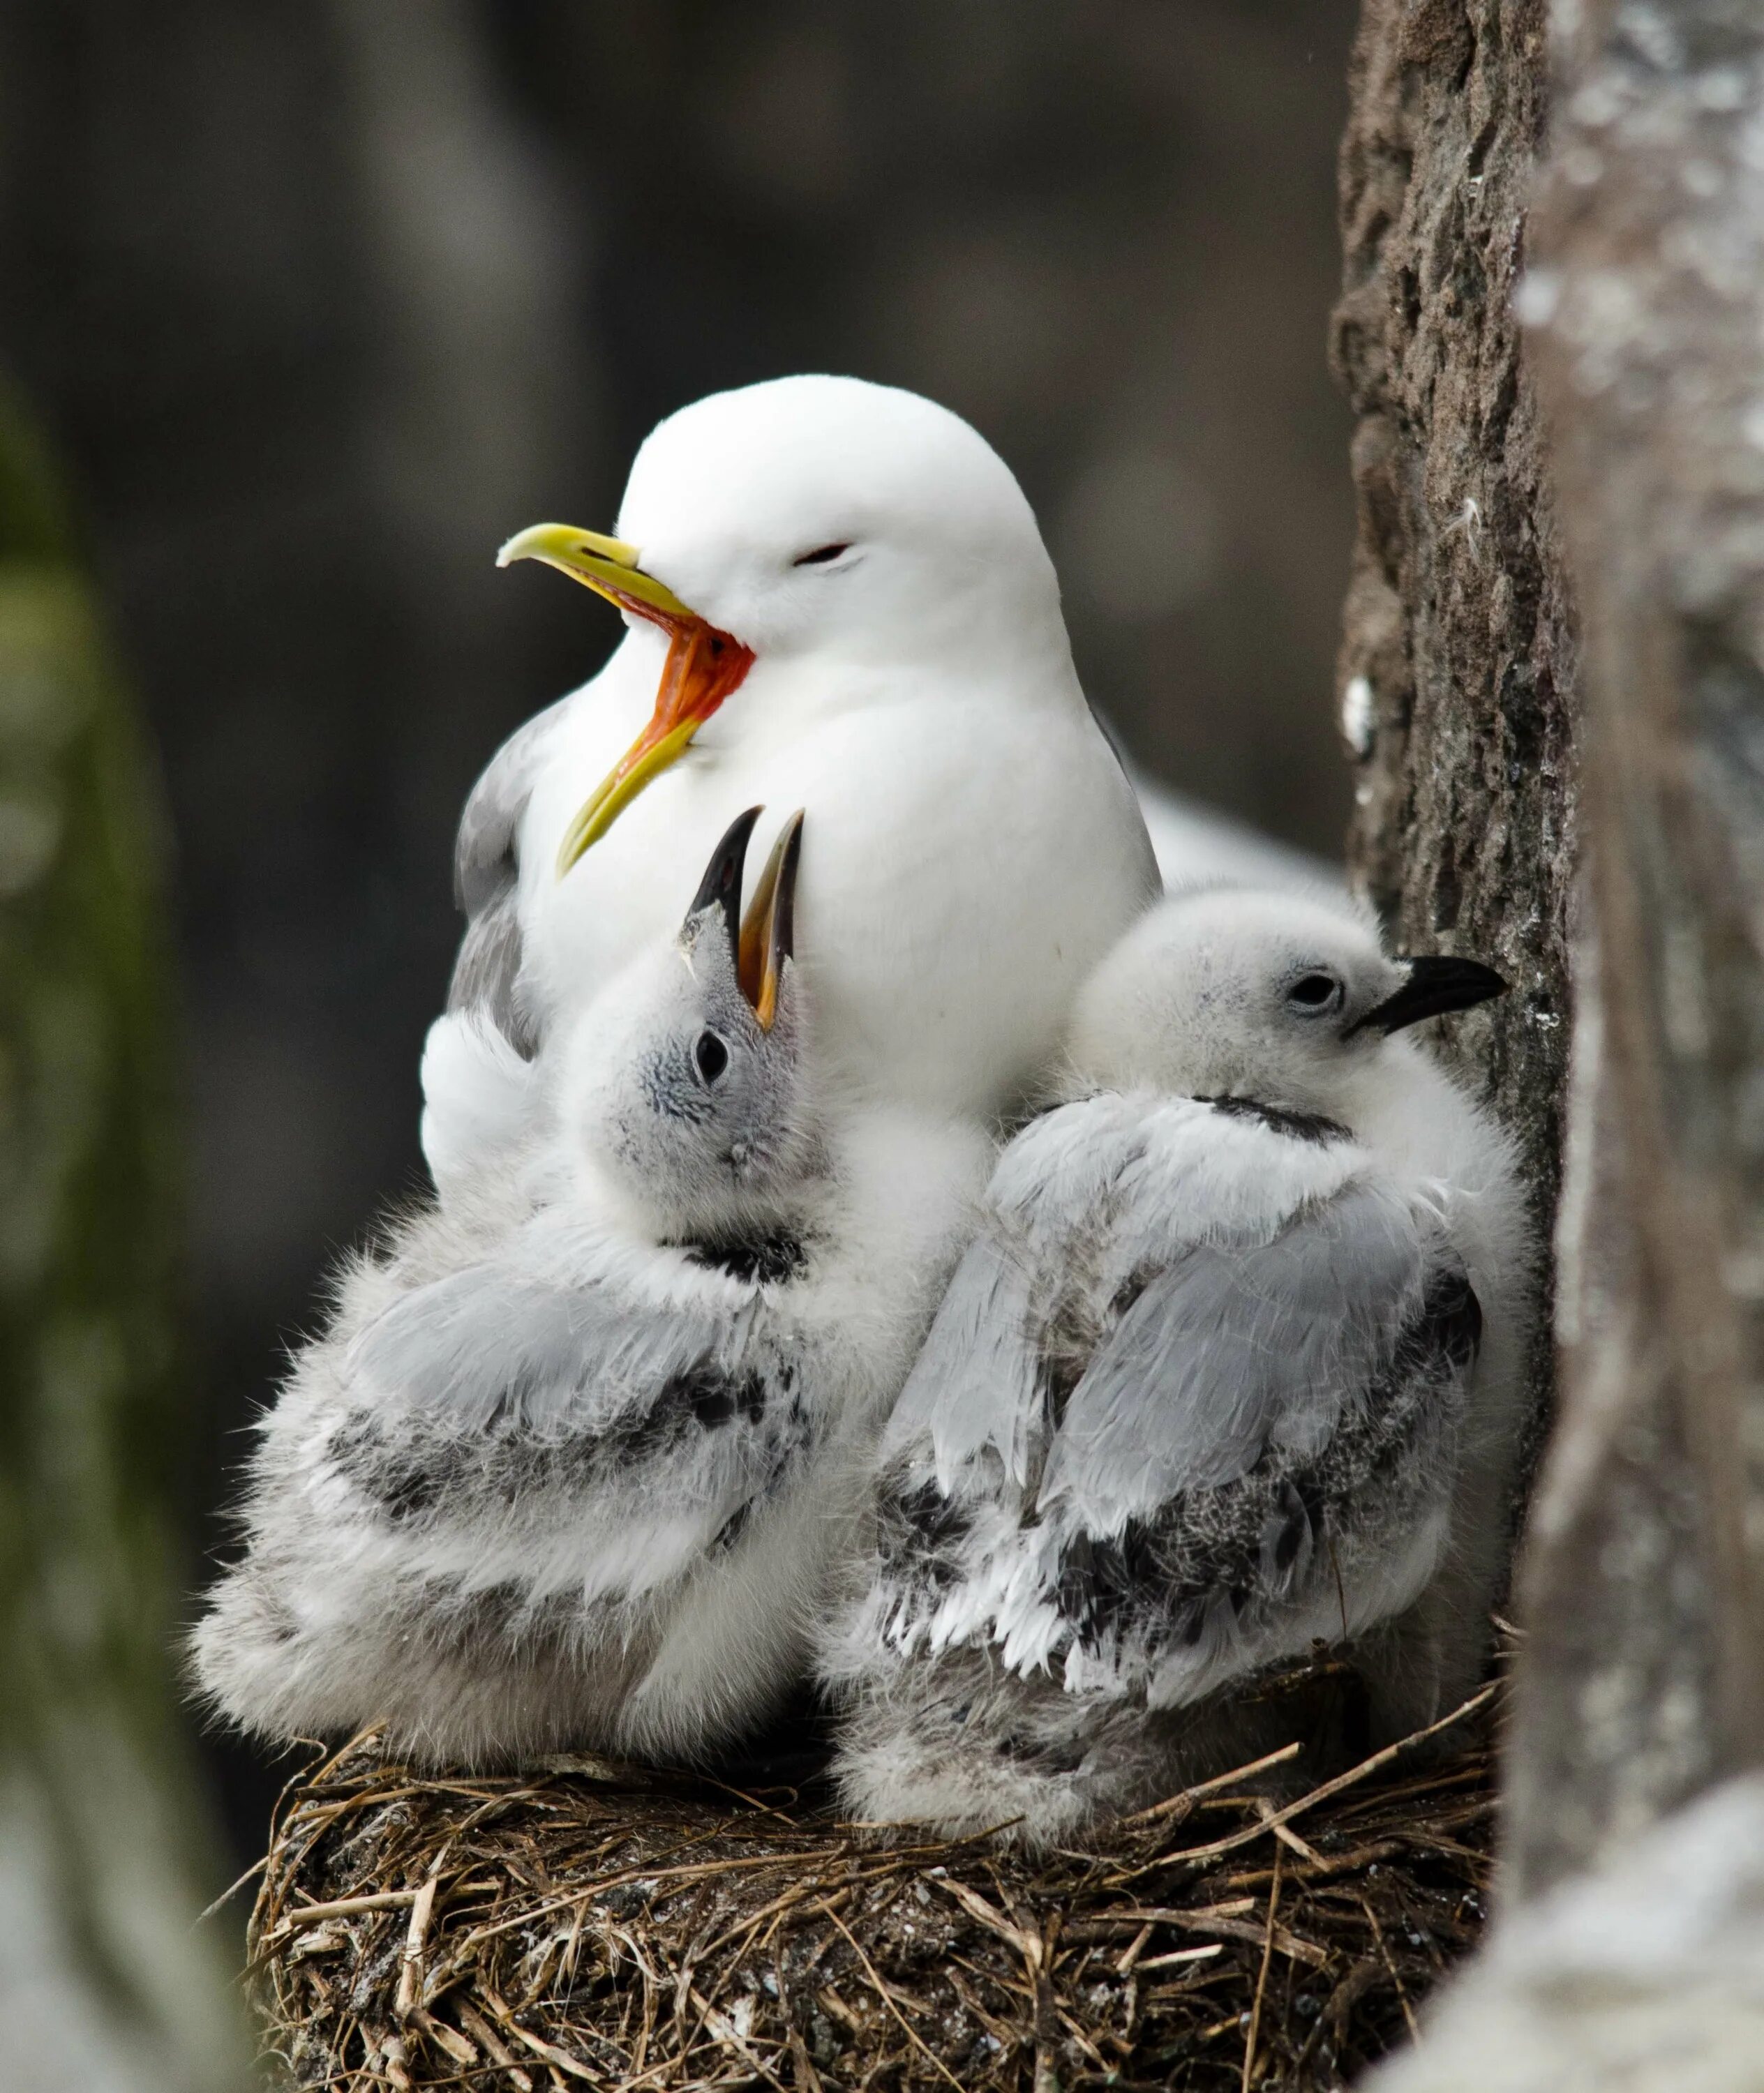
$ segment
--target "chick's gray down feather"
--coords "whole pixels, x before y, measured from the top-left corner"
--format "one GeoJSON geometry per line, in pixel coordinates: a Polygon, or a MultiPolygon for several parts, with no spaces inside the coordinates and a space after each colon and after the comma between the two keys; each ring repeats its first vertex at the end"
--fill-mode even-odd
{"type": "Polygon", "coordinates": [[[1146,1103],[1128,1133],[1113,1098],[1066,1107],[1024,1136],[1012,1159],[1021,1168],[1074,1147],[1109,1169],[1096,1202],[1053,1242],[1034,1221],[1012,1237],[1007,1214],[967,1253],[889,1434],[891,1518],[908,1526],[929,1484],[964,1536],[954,1554],[968,1571],[951,1592],[943,1549],[915,1576],[884,1575],[892,1639],[942,1644],[986,1628],[1022,1669],[1059,1657],[1086,1673],[1103,1639],[1120,1664],[1118,1601],[1151,1610],[1134,1631],[1147,1661],[1173,1636],[1185,1655],[1164,1654],[1147,1675],[1158,1697],[1190,1699],[1255,1636],[1245,1584],[1269,1521],[1285,1573],[1331,1510],[1338,1529],[1350,1506],[1321,1495],[1326,1480],[1350,1492],[1365,1464],[1422,1453],[1440,1471],[1450,1462],[1452,1403],[1430,1406],[1419,1428],[1410,1385],[1458,1380],[1475,1357],[1476,1299],[1431,1211],[1365,1177],[1369,1159],[1344,1138],[1324,1155],[1292,1154],[1290,1138],[1188,1100],[1146,1103]],[[1177,1632],[1212,1614],[1235,1590],[1240,1597],[1221,1647],[1190,1645],[1177,1632]],[[1124,1196],[1162,1224],[1162,1242],[1138,1221],[1104,1233],[1124,1196]],[[1261,1195],[1264,1214],[1249,1225],[1229,1210],[1246,1187],[1261,1195]],[[1154,1573],[1142,1590],[1129,1575],[1129,1559],[1154,1573]]]}
{"type": "Polygon", "coordinates": [[[1301,923],[1349,977],[1327,1045],[1307,1016],[1264,1040],[1251,987],[1291,981],[1285,903],[1267,917],[1221,904],[1224,989],[1190,960],[1211,950],[1170,903],[1171,1000],[1158,1024],[1181,1048],[1166,1080],[1082,1095],[1032,1121],[1001,1155],[969,1246],[880,1448],[872,1545],[819,1639],[820,1670],[844,1705],[839,1768],[847,1800],[866,1819],[931,1819],[951,1832],[1014,1823],[1016,1836],[1040,1843],[1251,1757],[1275,1742],[1255,1683],[1328,1646],[1361,1672],[1380,1735],[1419,1728],[1472,1684],[1484,1644],[1527,1308],[1527,1232],[1505,1140],[1408,1041],[1366,1041],[1357,1017],[1402,974],[1357,922],[1301,923]],[[1171,1095],[1186,1065],[1213,1081],[1223,1056],[1238,1080],[1229,1090],[1171,1095]],[[1277,1101],[1250,1088],[1259,1067],[1277,1101]]]}
{"type": "Polygon", "coordinates": [[[640,954],[532,1070],[540,1114],[523,1148],[462,1170],[450,1195],[350,1273],[328,1328],[302,1352],[264,1425],[248,1480],[244,1559],[220,1580],[193,1640],[197,1675],[212,1705],[238,1723],[278,1737],[384,1724],[393,1747],[431,1759],[503,1760],[572,1744],[678,1755],[702,1753],[752,1724],[799,1677],[834,1549],[847,1529],[873,1445],[959,1252],[991,1144],[977,1125],[818,1094],[791,940],[801,823],[787,823],[745,924],[739,905],[752,808],[721,839],[678,934],[640,954]],[[762,953],[759,989],[743,983],[739,949],[751,930],[762,953]]]}
{"type": "MultiPolygon", "coordinates": [[[[1366,1631],[1417,1600],[1445,1552],[1452,1484],[1481,1317],[1476,1294],[1430,1202],[1380,1181],[1372,1159],[1346,1135],[1318,1145],[1193,1101],[1100,1098],[1054,1112],[1023,1135],[1001,1168],[986,1229],[965,1255],[887,1436],[869,1585],[822,1642],[826,1670],[856,1698],[844,1749],[847,1780],[860,1788],[892,1752],[887,1793],[856,1796],[867,1814],[919,1814],[899,1762],[921,1757],[954,1705],[992,1701],[1009,1714],[1006,1787],[973,1814],[999,1822],[1030,1763],[1068,1761],[1027,1805],[1070,1815],[1131,1800],[1133,1782],[1155,1783],[1182,1731],[1165,1711],[1192,1710],[1234,1679],[1366,1631]],[[1008,1198],[1012,1174],[1058,1176],[1070,1154],[1084,1155],[1094,1197],[1055,1233],[1032,1203],[1008,1198]]],[[[1203,1726],[1190,1722],[1183,1762],[1192,1764],[1203,1726]]],[[[942,1748],[947,1770],[979,1740],[942,1748]]]]}
{"type": "Polygon", "coordinates": [[[396,1747],[430,1761],[500,1762],[574,1744],[691,1757],[750,1727],[796,1678],[834,1545],[854,1513],[861,1453],[905,1373],[958,1247],[961,1200],[937,1180],[948,1150],[890,1131],[833,1176],[816,1226],[754,1245],[654,1244],[597,1213],[491,1214],[465,1200],[405,1225],[386,1253],[349,1273],[330,1329],[303,1351],[262,1429],[243,1510],[248,1551],[217,1587],[192,1643],[197,1678],[213,1705],[267,1736],[330,1735],[381,1720],[396,1747]]]}

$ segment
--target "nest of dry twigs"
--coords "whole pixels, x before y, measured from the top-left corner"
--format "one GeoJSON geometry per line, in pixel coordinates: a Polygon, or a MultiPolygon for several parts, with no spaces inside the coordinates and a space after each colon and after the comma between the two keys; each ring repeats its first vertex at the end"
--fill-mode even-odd
{"type": "Polygon", "coordinates": [[[1334,2088],[1406,2037],[1419,1998],[1476,1942],[1483,1919],[1492,1825],[1491,1688],[1445,1722],[1300,1795],[1271,1799],[1267,1762],[1195,1788],[1111,1830],[1089,1851],[1030,1859],[984,1839],[945,1844],[848,1825],[810,1789],[736,1792],[713,1782],[564,1759],[509,1777],[418,1777],[360,1738],[295,1781],[282,1800],[251,1928],[251,1975],[274,2056],[298,2087],[718,2088],[763,2085],[791,2093],[938,2086],[1039,2093],[1087,2088],[1334,2088]]]}

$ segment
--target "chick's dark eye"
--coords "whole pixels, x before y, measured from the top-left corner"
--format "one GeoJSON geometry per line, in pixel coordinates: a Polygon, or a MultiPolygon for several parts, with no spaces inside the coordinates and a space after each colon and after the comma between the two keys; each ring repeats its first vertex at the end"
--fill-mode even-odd
{"type": "Polygon", "coordinates": [[[729,1060],[729,1051],[723,1041],[713,1032],[707,1030],[699,1035],[693,1051],[695,1064],[700,1076],[707,1085],[713,1085],[726,1071],[729,1060]]]}
{"type": "Polygon", "coordinates": [[[849,542],[838,542],[826,544],[805,552],[795,559],[793,565],[798,567],[830,562],[850,549],[849,542]]]}
{"type": "Polygon", "coordinates": [[[1289,1001],[1303,1009],[1315,1011],[1325,1008],[1339,997],[1341,985],[1333,977],[1320,972],[1302,975],[1288,990],[1289,1001]]]}

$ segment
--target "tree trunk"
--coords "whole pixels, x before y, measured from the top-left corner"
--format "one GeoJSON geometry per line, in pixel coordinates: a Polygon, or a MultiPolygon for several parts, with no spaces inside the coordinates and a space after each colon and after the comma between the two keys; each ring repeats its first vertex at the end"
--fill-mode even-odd
{"type": "Polygon", "coordinates": [[[1558,50],[1559,110],[1525,303],[1557,438],[1558,488],[1586,615],[1590,989],[1575,1126],[1575,1175],[1562,1241],[1577,1279],[1563,1356],[1572,1424],[1552,1461],[1528,1603],[1540,1637],[1515,1773],[1515,1855],[1526,1888],[1605,1853],[1663,1809],[1764,1757],[1764,20],[1742,0],[1666,0],[1625,8],[1588,4],[1558,50]]]}
{"type": "MultiPolygon", "coordinates": [[[[1403,950],[1458,951],[1494,963],[1513,985],[1507,998],[1449,1027],[1447,1051],[1519,1138],[1540,1239],[1547,1243],[1554,1209],[1571,1001],[1570,947],[1577,818],[1573,631],[1560,554],[1550,517],[1536,399],[1521,358],[1510,301],[1523,258],[1524,214],[1544,113],[1543,0],[1366,0],[1350,71],[1351,106],[1340,166],[1345,288],[1334,320],[1333,356],[1357,418],[1352,448],[1359,526],[1337,678],[1343,731],[1357,769],[1350,867],[1403,950]]],[[[1532,1362],[1530,1461],[1549,1414],[1550,1354],[1545,1320],[1532,1362]]]]}
{"type": "MultiPolygon", "coordinates": [[[[1551,485],[1515,308],[1549,83],[1541,0],[1367,0],[1355,57],[1342,186],[1346,280],[1334,346],[1359,418],[1353,454],[1361,518],[1341,667],[1344,728],[1359,765],[1353,864],[1404,944],[1444,940],[1502,964],[1516,992],[1454,1042],[1459,1060],[1520,1136],[1542,1225],[1554,1207],[1568,1014],[1582,1004],[1561,1314],[1569,1399],[1533,1529],[1512,1852],[1522,1892],[1550,1882],[1761,1748],[1764,1684],[1744,1527],[1746,1396],[1764,1359],[1755,1185],[1764,1171],[1764,1120],[1752,1094],[1764,1032],[1764,979],[1749,907],[1764,876],[1764,760],[1757,756],[1764,476],[1761,175],[1746,158],[1764,34],[1741,0],[1666,0],[1640,10],[1589,4],[1561,54],[1562,107],[1527,292],[1558,440],[1551,485]],[[1588,622],[1591,913],[1581,951],[1572,951],[1577,792],[1572,626],[1553,505],[1571,539],[1588,622]]],[[[1545,1416],[1549,1358],[1539,1347],[1536,1418],[1545,1416]]]]}
{"type": "Polygon", "coordinates": [[[11,395],[0,393],[0,2082],[44,2093],[234,2093],[247,2082],[218,1940],[193,1935],[200,1831],[167,1695],[172,1580],[181,1570],[165,1514],[179,1460],[189,1380],[176,1374],[172,1290],[178,1160],[170,1142],[164,939],[159,912],[163,846],[150,774],[45,471],[11,395]]]}
{"type": "Polygon", "coordinates": [[[1551,143],[1519,304],[1553,437],[1553,488],[1584,618],[1586,895],[1576,968],[1577,1033],[1560,1247],[1562,1418],[1541,1482],[1521,1591],[1530,1635],[1510,1745],[1507,1913],[1480,1967],[1446,2003],[1432,2038],[1380,2082],[1412,2093],[1501,2093],[1577,2083],[1640,2089],[1757,2086],[1764,2046],[1764,18],[1749,0],[1584,0],[1558,12],[1551,143]]]}

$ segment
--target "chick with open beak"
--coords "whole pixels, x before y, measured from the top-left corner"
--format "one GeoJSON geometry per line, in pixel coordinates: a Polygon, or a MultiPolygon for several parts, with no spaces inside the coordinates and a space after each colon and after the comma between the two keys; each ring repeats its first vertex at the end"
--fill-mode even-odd
{"type": "Polygon", "coordinates": [[[557,1116],[559,1142],[613,1197],[629,1201],[643,1224],[671,1239],[719,1240],[765,1237],[785,1225],[821,1155],[820,1116],[793,955],[795,896],[804,829],[800,811],[785,824],[743,911],[743,862],[761,808],[740,814],[718,843],[673,943],[636,961],[585,1014],[563,1057],[557,1116]]]}
{"type": "Polygon", "coordinates": [[[791,949],[804,824],[790,819],[743,910],[743,865],[761,808],[748,808],[720,836],[686,913],[615,977],[540,1071],[550,1124],[545,1138],[457,1206],[408,1216],[345,1275],[329,1328],[303,1349],[263,1426],[242,1512],[247,1550],[212,1592],[193,1645],[202,1690],[228,1718],[273,1738],[346,1733],[379,1719],[392,1748],[435,1762],[498,1762],[573,1746],[663,1757],[709,1754],[753,1727],[802,1675],[808,1633],[856,1519],[868,1457],[961,1247],[991,1148],[977,1130],[888,1105],[842,1103],[818,1095],[807,1022],[810,995],[791,949]]]}

